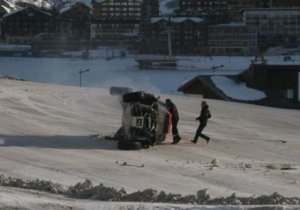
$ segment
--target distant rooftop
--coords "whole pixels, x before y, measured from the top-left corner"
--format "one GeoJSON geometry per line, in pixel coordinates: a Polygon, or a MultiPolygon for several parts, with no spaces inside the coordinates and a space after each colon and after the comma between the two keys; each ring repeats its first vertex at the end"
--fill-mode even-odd
{"type": "Polygon", "coordinates": [[[204,19],[203,18],[193,17],[169,17],[171,18],[167,17],[154,17],[152,18],[151,19],[151,23],[154,23],[162,20],[167,21],[171,20],[169,21],[176,23],[180,23],[185,21],[188,20],[199,23],[202,22],[204,22],[204,19]]]}

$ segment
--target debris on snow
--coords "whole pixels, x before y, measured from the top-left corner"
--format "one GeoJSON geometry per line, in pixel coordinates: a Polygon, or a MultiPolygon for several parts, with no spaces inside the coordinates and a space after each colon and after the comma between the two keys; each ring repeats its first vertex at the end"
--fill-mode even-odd
{"type": "Polygon", "coordinates": [[[218,160],[217,159],[213,159],[211,162],[212,166],[215,167],[219,167],[220,165],[218,160]]]}
{"type": "Polygon", "coordinates": [[[25,180],[0,175],[0,185],[5,186],[22,188],[36,190],[65,195],[69,197],[81,199],[87,199],[105,201],[117,201],[140,202],[153,202],[187,204],[224,205],[284,205],[282,204],[291,205],[299,205],[300,201],[300,198],[296,197],[288,198],[281,195],[276,192],[269,196],[264,195],[256,197],[238,197],[235,193],[226,198],[222,197],[218,198],[211,198],[208,189],[199,190],[195,195],[191,195],[183,196],[180,194],[167,193],[163,191],[159,192],[154,189],[148,189],[127,194],[124,189],[119,190],[112,187],[107,187],[102,184],[94,187],[91,181],[87,179],[83,182],[69,187],[49,181],[39,180],[25,180]]]}

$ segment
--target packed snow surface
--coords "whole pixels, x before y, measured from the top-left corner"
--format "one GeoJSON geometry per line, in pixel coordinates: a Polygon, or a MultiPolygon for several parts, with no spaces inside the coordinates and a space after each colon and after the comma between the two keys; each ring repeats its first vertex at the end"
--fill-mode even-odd
{"type": "MultiPolygon", "coordinates": [[[[239,196],[268,195],[276,192],[289,197],[300,196],[299,178],[300,120],[300,111],[272,108],[214,100],[207,100],[212,116],[203,132],[212,138],[209,144],[200,139],[196,145],[190,143],[199,124],[195,120],[199,113],[202,98],[177,95],[169,95],[153,92],[155,95],[160,94],[162,99],[171,98],[176,104],[180,114],[179,129],[182,139],[178,145],[172,145],[172,135],[168,136],[167,141],[162,145],[156,145],[147,150],[133,151],[121,151],[117,149],[117,142],[103,139],[102,136],[111,135],[120,128],[122,112],[118,97],[109,95],[109,89],[87,88],[6,80],[0,80],[0,173],[25,180],[30,179],[50,180],[65,185],[73,185],[88,178],[96,185],[101,183],[119,189],[124,188],[129,193],[150,188],[169,193],[179,193],[183,195],[194,194],[200,190],[207,188],[213,198],[235,194],[239,196]],[[289,166],[294,170],[280,170],[289,166]],[[216,158],[218,164],[211,165],[216,158]],[[91,137],[98,133],[98,138],[91,137]]],[[[100,206],[110,205],[106,209],[122,209],[119,205],[127,205],[130,210],[130,204],[103,203],[73,200],[29,191],[19,190],[12,188],[0,187],[0,203],[15,206],[33,207],[31,205],[64,204],[71,206],[76,205],[85,209],[104,209],[100,206]]],[[[153,207],[150,203],[146,209],[165,209],[153,207]]],[[[20,71],[29,72],[19,64],[20,71]]],[[[168,209],[187,209],[174,206],[168,209]]],[[[31,209],[45,209],[40,206],[31,209]]]]}

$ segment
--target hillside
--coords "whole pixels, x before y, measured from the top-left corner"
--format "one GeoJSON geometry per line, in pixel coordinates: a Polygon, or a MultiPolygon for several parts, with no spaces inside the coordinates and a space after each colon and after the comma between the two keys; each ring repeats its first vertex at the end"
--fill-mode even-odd
{"type": "Polygon", "coordinates": [[[158,145],[148,150],[134,151],[121,151],[116,149],[116,142],[90,138],[90,135],[97,134],[101,136],[110,135],[120,127],[121,110],[117,98],[109,95],[106,89],[81,88],[6,80],[0,80],[1,99],[0,108],[0,173],[18,178],[51,180],[66,185],[72,185],[87,178],[96,183],[100,183],[120,189],[124,188],[129,192],[151,188],[188,195],[200,189],[208,188],[212,196],[227,196],[233,193],[246,196],[268,194],[278,192],[286,196],[300,196],[299,178],[300,150],[299,134],[300,115],[299,111],[268,108],[259,106],[208,100],[213,117],[205,131],[212,139],[210,144],[201,141],[196,145],[190,143],[197,126],[194,119],[198,113],[201,99],[197,97],[173,96],[162,95],[162,98],[171,97],[178,106],[181,119],[179,125],[180,132],[184,139],[177,145],[170,145],[170,138],[165,145],[158,145]],[[125,162],[135,165],[144,164],[144,168],[120,166],[117,162],[125,162]],[[210,171],[212,159],[217,159],[220,166],[210,171]],[[280,168],[289,166],[295,170],[280,170],[280,168]]]}
{"type": "MultiPolygon", "coordinates": [[[[91,7],[91,0],[72,0],[68,1],[64,0],[0,0],[0,12],[7,13],[14,11],[20,8],[19,4],[22,3],[26,3],[34,5],[41,8],[42,7],[46,9],[50,9],[54,6],[58,4],[63,3],[67,6],[75,2],[82,2],[91,7]]],[[[160,11],[161,15],[167,15],[173,12],[173,10],[177,8],[178,2],[177,0],[161,0],[160,5],[160,11]]]]}

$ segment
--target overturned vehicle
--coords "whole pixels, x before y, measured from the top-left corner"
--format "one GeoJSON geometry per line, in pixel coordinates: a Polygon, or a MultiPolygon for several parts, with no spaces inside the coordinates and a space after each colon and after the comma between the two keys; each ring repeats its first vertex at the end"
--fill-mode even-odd
{"type": "Polygon", "coordinates": [[[148,148],[156,144],[162,143],[166,138],[166,136],[170,129],[171,121],[171,115],[168,111],[164,103],[157,98],[153,95],[142,91],[136,92],[129,92],[129,89],[125,94],[124,91],[126,89],[116,88],[111,88],[111,95],[120,95],[120,100],[123,110],[122,121],[122,125],[113,138],[118,140],[118,148],[124,150],[138,150],[142,148],[148,148]]]}

